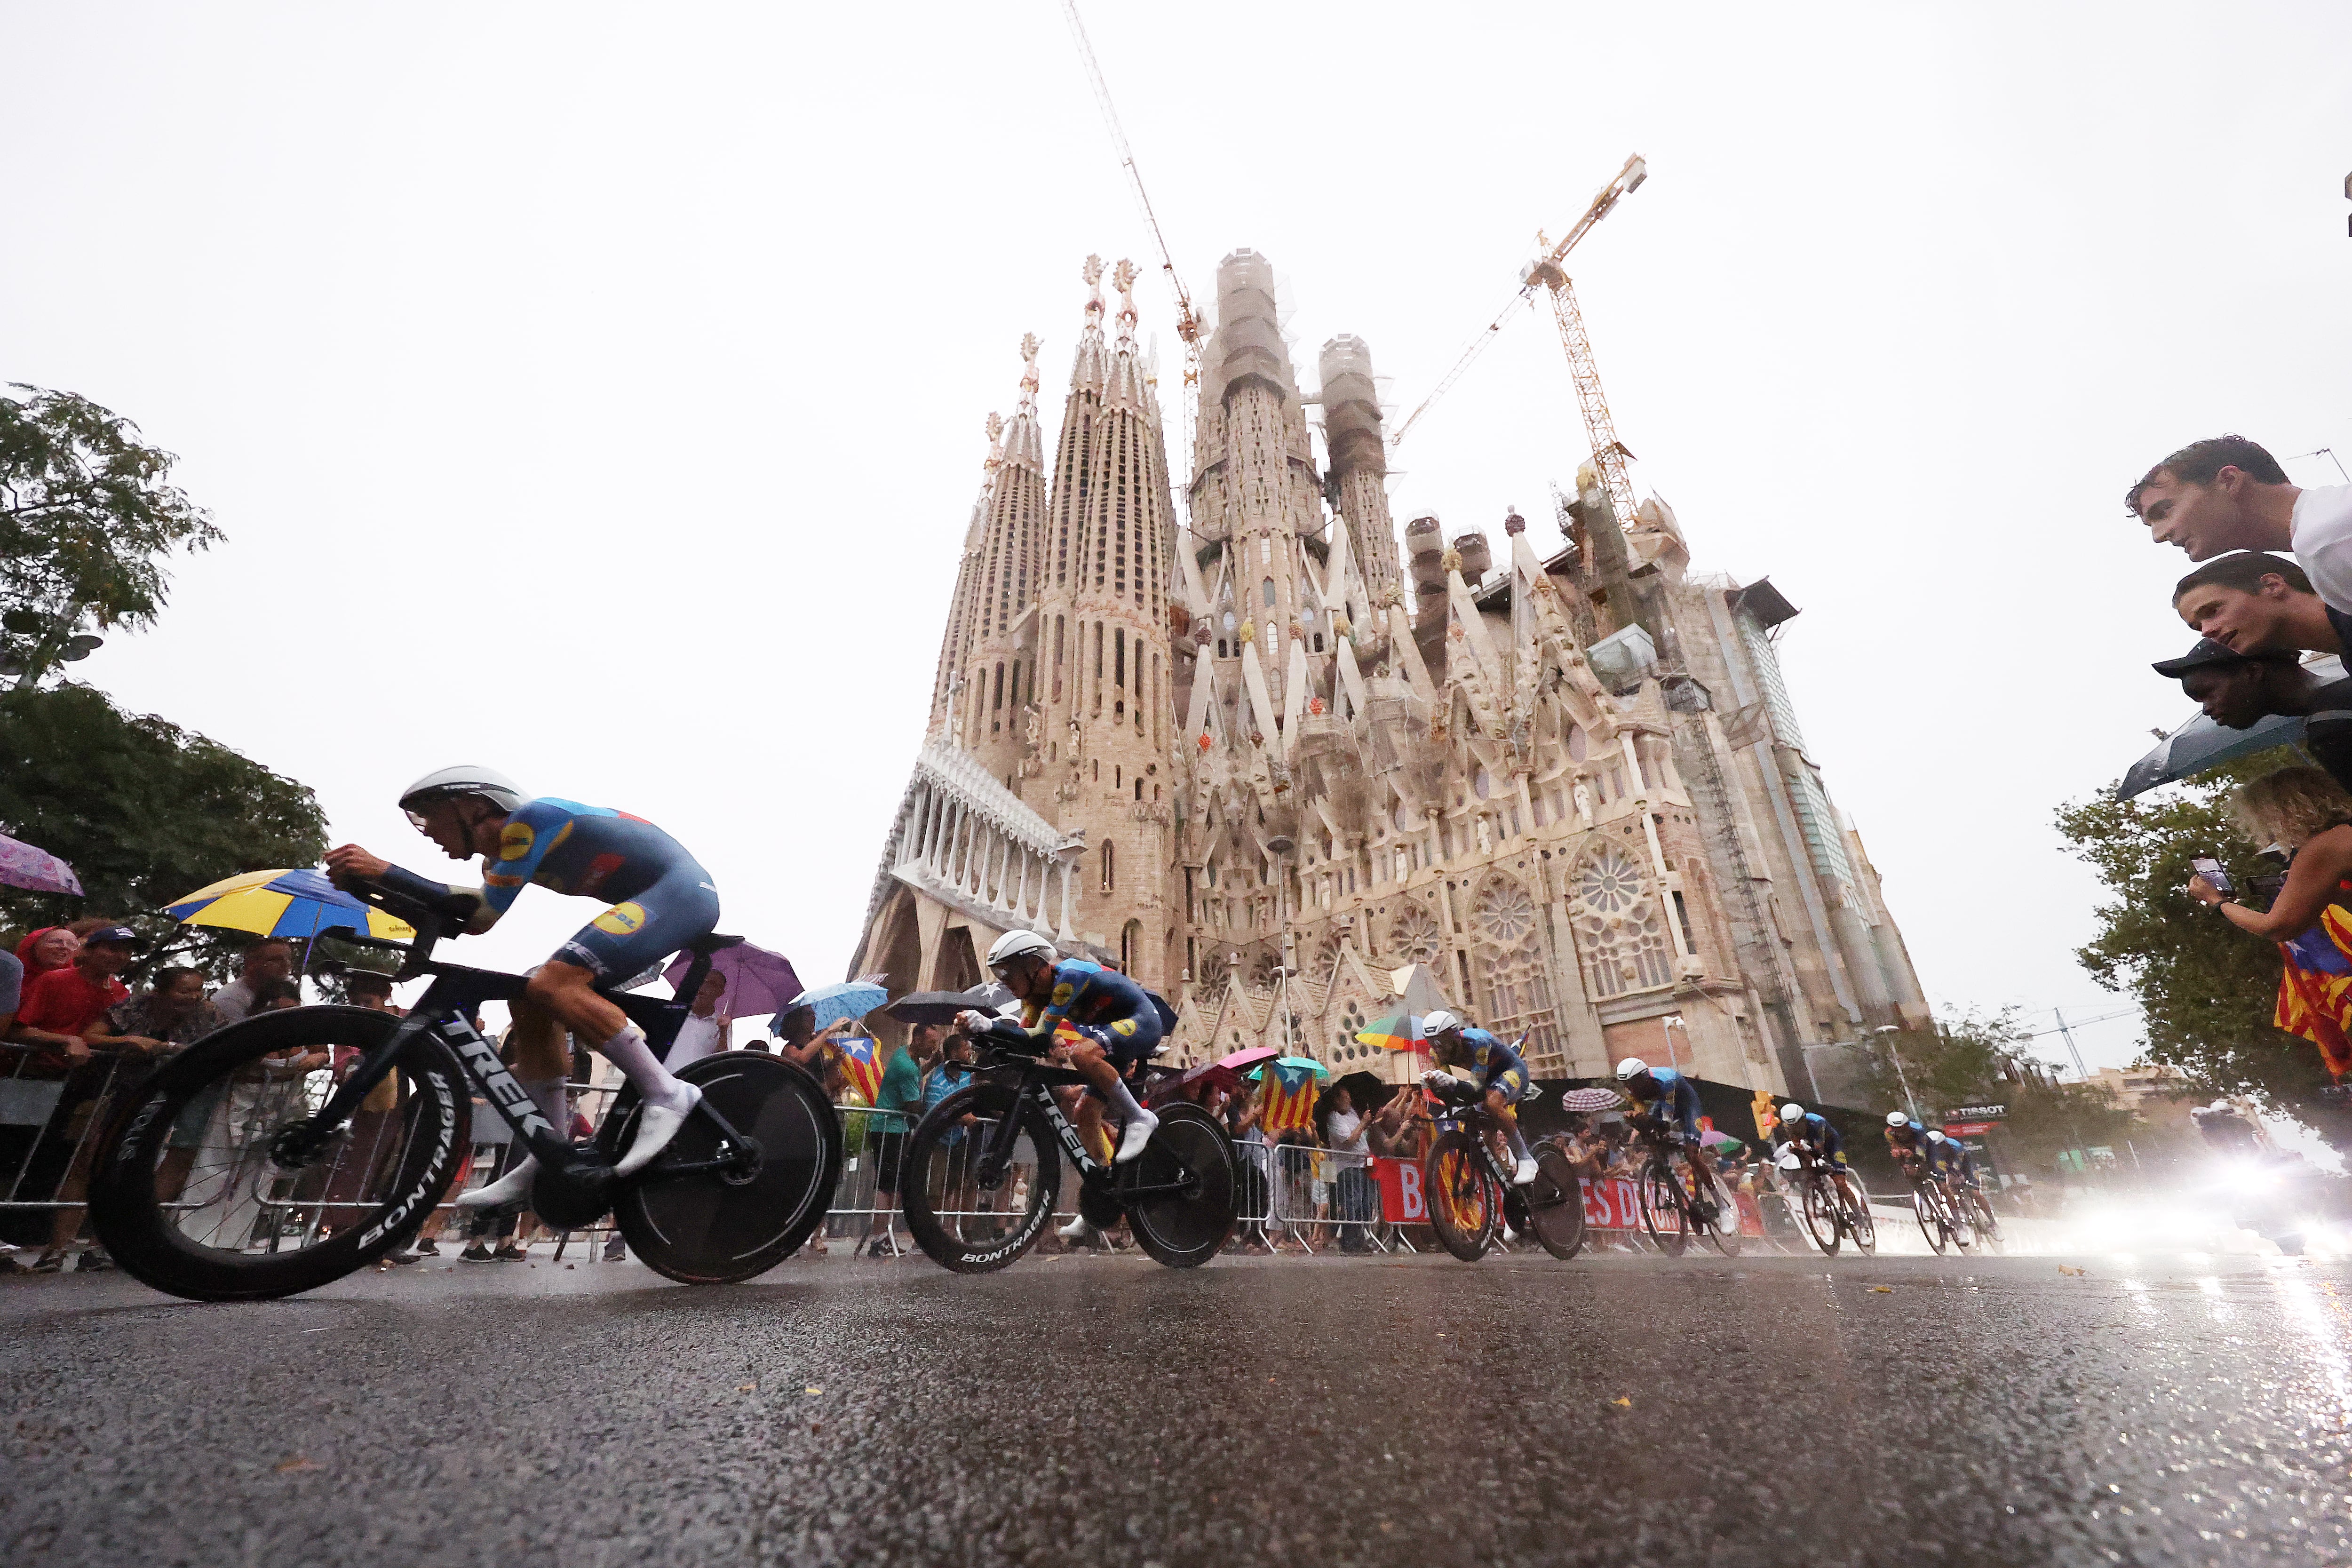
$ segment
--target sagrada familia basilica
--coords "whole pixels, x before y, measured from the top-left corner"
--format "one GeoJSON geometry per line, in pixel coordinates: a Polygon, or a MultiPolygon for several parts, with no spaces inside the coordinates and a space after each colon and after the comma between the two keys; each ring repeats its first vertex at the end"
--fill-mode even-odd
{"type": "Polygon", "coordinates": [[[1927,1004],[1862,843],[1810,760],[1773,645],[1794,610],[1772,585],[1695,574],[1675,512],[1655,498],[1622,518],[1589,465],[1556,507],[1566,547],[1539,558],[1520,517],[1448,536],[1433,515],[1395,527],[1387,500],[1383,418],[1366,343],[1343,335],[1322,345],[1315,395],[1303,393],[1283,334],[1268,259],[1244,248],[1221,264],[1179,514],[1152,364],[1137,345],[1132,264],[1109,273],[1119,304],[1107,329],[1102,264],[1088,258],[1084,314],[1058,428],[1043,426],[1034,336],[1009,423],[991,416],[987,479],[966,534],[921,749],[886,845],[853,972],[886,972],[892,993],[971,985],[996,935],[1024,926],[1139,976],[1180,1010],[1171,1054],[1190,1061],[1259,1042],[1398,1078],[1411,1063],[1352,1037],[1382,1011],[1447,1004],[1521,1047],[1539,1075],[1592,1077],[1627,1053],[1758,1090],[1804,1091],[1807,1047],[1927,1024],[1927,1004]]]}

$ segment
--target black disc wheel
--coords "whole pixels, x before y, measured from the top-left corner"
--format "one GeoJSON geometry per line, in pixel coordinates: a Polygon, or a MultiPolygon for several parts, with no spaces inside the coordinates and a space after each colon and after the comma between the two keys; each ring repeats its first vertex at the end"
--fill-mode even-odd
{"type": "Polygon", "coordinates": [[[1690,1240],[1678,1189],[1680,1178],[1677,1168],[1654,1162],[1646,1167],[1638,1190],[1644,1228],[1655,1245],[1668,1256],[1680,1257],[1686,1248],[1690,1240]]]}
{"type": "MultiPolygon", "coordinates": [[[[705,1103],[750,1144],[748,1151],[729,1146],[715,1120],[699,1112],[689,1117],[660,1155],[621,1192],[612,1210],[615,1224],[636,1256],[657,1273],[688,1284],[730,1283],[758,1276],[793,1256],[822,1222],[835,1189],[844,1155],[839,1122],[819,1083],[803,1069],[765,1053],[728,1051],[698,1059],[677,1074],[701,1089],[705,1103]],[[665,1168],[718,1161],[723,1154],[735,1157],[720,1168],[670,1175],[665,1168]]],[[[626,1151],[641,1105],[625,1089],[608,1111],[597,1140],[610,1156],[626,1151]]]]}
{"type": "Polygon", "coordinates": [[[1825,1180],[1811,1179],[1806,1181],[1803,1190],[1803,1212],[1805,1226],[1815,1244],[1825,1256],[1834,1257],[1839,1252],[1842,1238],[1837,1206],[1840,1201],[1833,1188],[1825,1180]]]}
{"type": "Polygon", "coordinates": [[[1921,1187],[1914,1189],[1913,1203],[1917,1223],[1931,1250],[1939,1255],[1947,1251],[1948,1237],[1939,1206],[1930,1190],[1921,1187]]]}
{"type": "MultiPolygon", "coordinates": [[[[1711,1178],[1708,1194],[1715,1209],[1713,1216],[1706,1221],[1695,1221],[1694,1228],[1719,1254],[1727,1258],[1737,1258],[1741,1251],[1740,1212],[1734,1195],[1717,1174],[1711,1178]]],[[[1697,1179],[1694,1171],[1691,1179],[1697,1179]]]]}
{"type": "Polygon", "coordinates": [[[1441,1244],[1456,1258],[1475,1263],[1492,1244],[1502,1217],[1503,1192],[1469,1135],[1458,1130],[1446,1131],[1433,1142],[1424,1161],[1424,1197],[1431,1224],[1441,1244]]]}
{"type": "Polygon", "coordinates": [[[261,1014],[213,1034],[173,1058],[117,1103],[95,1158],[89,1192],[90,1221],[100,1243],[125,1270],[155,1289],[196,1300],[243,1300],[280,1297],[320,1287],[357,1270],[406,1243],[442,1199],[469,1147],[470,1092],[459,1064],[446,1044],[422,1029],[411,1036],[387,1075],[341,1129],[307,1141],[297,1133],[367,1052],[383,1044],[402,1021],[385,1013],[352,1007],[316,1006],[261,1014]]]}
{"type": "Polygon", "coordinates": [[[901,1171],[901,1199],[909,1231],[928,1257],[953,1272],[978,1273],[1004,1268],[1032,1247],[1055,1212],[1061,1167],[1053,1132],[1039,1109],[1021,1101],[1011,1086],[981,1082],[949,1095],[927,1113],[908,1138],[901,1171]]]}
{"type": "Polygon", "coordinates": [[[1837,1200],[1844,1205],[1847,1219],[1847,1228],[1858,1250],[1866,1255],[1874,1254],[1877,1239],[1874,1221],[1870,1209],[1866,1194],[1861,1188],[1859,1176],[1850,1176],[1849,1180],[1856,1189],[1853,1198],[1849,1202],[1841,1197],[1837,1200]]]}
{"type": "Polygon", "coordinates": [[[2002,1237],[1998,1217],[1982,1194],[1972,1192],[1969,1197],[1974,1212],[1976,1232],[1981,1244],[1995,1251],[2002,1250],[2002,1237]]]}
{"type": "Polygon", "coordinates": [[[1231,1237],[1236,1222],[1236,1161],[1227,1136],[1216,1120],[1195,1105],[1180,1101],[1159,1109],[1160,1124],[1137,1159],[1115,1168],[1114,1180],[1138,1245],[1157,1261],[1171,1268],[1195,1268],[1213,1258],[1231,1237]]]}
{"type": "Polygon", "coordinates": [[[1574,1258],[1585,1243],[1585,1226],[1580,1180],[1564,1152],[1556,1144],[1547,1142],[1537,1146],[1538,1176],[1523,1192],[1528,1230],[1550,1256],[1564,1260],[1574,1258]]]}

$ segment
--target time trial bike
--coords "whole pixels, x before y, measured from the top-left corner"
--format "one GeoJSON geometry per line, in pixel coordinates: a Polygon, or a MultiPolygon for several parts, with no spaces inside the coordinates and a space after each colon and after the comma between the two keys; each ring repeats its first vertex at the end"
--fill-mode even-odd
{"type": "Polygon", "coordinates": [[[1646,1144],[1647,1159],[1636,1187],[1644,1227],[1652,1241],[1668,1256],[1680,1256],[1696,1235],[1725,1257],[1738,1257],[1741,1247],[1737,1204],[1718,1176],[1711,1184],[1706,1204],[1699,1202],[1700,1179],[1681,1129],[1652,1115],[1627,1118],[1646,1144]]]}
{"type": "Polygon", "coordinates": [[[1853,1195],[1839,1187],[1829,1164],[1811,1145],[1783,1145],[1774,1159],[1785,1197],[1791,1187],[1796,1191],[1790,1203],[1801,1214],[1807,1232],[1824,1256],[1836,1256],[1843,1241],[1850,1237],[1860,1253],[1874,1254],[1876,1243],[1874,1225],[1857,1176],[1848,1175],[1853,1195]]]}
{"type": "MultiPolygon", "coordinates": [[[[257,1015],[216,1032],[159,1066],[112,1118],[96,1158],[89,1210],[97,1235],[122,1268],[159,1289],[197,1300],[265,1300],[316,1288],[357,1270],[406,1244],[445,1196],[471,1143],[472,1106],[478,1096],[539,1158],[530,1207],[551,1228],[580,1229],[610,1213],[636,1256],[659,1273],[690,1284],[747,1279],[790,1256],[822,1221],[842,1167],[840,1127],[821,1086],[803,1069],[764,1053],[722,1052],[688,1064],[678,1075],[702,1089],[701,1102],[658,1159],[624,1182],[612,1170],[637,1121],[637,1096],[624,1088],[587,1144],[549,1123],[475,1021],[482,1003],[520,999],[528,977],[436,962],[433,948],[459,931],[465,911],[454,904],[430,908],[369,885],[352,890],[415,928],[408,944],[360,941],[404,952],[397,980],[429,974],[434,981],[406,1017],[351,1006],[308,1006],[257,1015]]],[[[656,1054],[667,1053],[717,952],[741,939],[713,934],[688,946],[691,962],[674,999],[658,999],[599,989],[642,1027],[656,1054]]]]}
{"type": "Polygon", "coordinates": [[[1905,1173],[1910,1178],[1915,1213],[1920,1230],[1932,1250],[1940,1255],[1955,1245],[1965,1252],[1973,1247],[1976,1238],[1968,1215],[1959,1208],[1942,1176],[1908,1164],[1905,1173]]]}
{"type": "Polygon", "coordinates": [[[1433,1230],[1447,1251],[1462,1261],[1475,1262],[1491,1247],[1505,1220],[1519,1235],[1530,1235],[1553,1257],[1565,1260],[1576,1256],[1586,1239],[1580,1181],[1563,1148],[1548,1139],[1533,1146],[1538,1175],[1524,1187],[1512,1184],[1513,1168],[1496,1150],[1506,1132],[1499,1121],[1486,1109],[1480,1089],[1454,1079],[1444,1087],[1429,1088],[1441,1102],[1438,1131],[1423,1161],[1423,1195],[1433,1230]]]}
{"type": "Polygon", "coordinates": [[[1031,1248],[1055,1211],[1063,1155],[1079,1173],[1078,1211],[1098,1227],[1108,1228],[1124,1216],[1143,1252],[1170,1268],[1198,1268],[1223,1248],[1236,1223],[1237,1160],[1223,1125],[1197,1104],[1180,1100],[1155,1103],[1159,1124],[1140,1155],[1123,1164],[1106,1164],[1086,1147],[1055,1091],[1086,1085],[1080,1074],[1041,1059],[1053,1042],[1032,1036],[1015,1021],[1000,1017],[974,1037],[982,1053],[974,1081],[940,1100],[908,1133],[901,1167],[902,1200],[908,1229],[928,1257],[953,1272],[976,1273],[1004,1268],[1031,1248]]]}

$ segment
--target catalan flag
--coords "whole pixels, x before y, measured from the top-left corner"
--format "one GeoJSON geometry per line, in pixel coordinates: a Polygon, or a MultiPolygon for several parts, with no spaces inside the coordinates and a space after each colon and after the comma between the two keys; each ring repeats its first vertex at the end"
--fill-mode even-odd
{"type": "Polygon", "coordinates": [[[1268,1137],[1311,1126],[1319,1082],[1328,1070],[1310,1058],[1284,1056],[1259,1071],[1265,1083],[1265,1107],[1259,1124],[1268,1137]]]}
{"type": "Polygon", "coordinates": [[[846,1036],[836,1040],[848,1085],[868,1106],[876,1103],[885,1070],[879,1042],[870,1037],[846,1036]]]}

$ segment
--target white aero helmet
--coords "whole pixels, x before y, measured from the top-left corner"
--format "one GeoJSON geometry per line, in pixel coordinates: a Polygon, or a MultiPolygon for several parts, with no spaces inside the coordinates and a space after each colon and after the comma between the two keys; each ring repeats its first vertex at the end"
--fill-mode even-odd
{"type": "Polygon", "coordinates": [[[1463,1026],[1463,1021],[1455,1013],[1441,1007],[1424,1016],[1423,1025],[1424,1035],[1433,1036],[1459,1029],[1463,1026]]]}
{"type": "Polygon", "coordinates": [[[1651,1069],[1643,1059],[1630,1056],[1618,1062],[1615,1070],[1615,1077],[1622,1081],[1649,1073],[1651,1069]]]}
{"type": "Polygon", "coordinates": [[[419,808],[444,798],[470,795],[487,799],[509,814],[532,798],[509,778],[495,770],[478,765],[466,764],[436,769],[413,782],[399,796],[399,805],[421,829],[419,808]]]}
{"type": "Polygon", "coordinates": [[[1037,955],[1051,960],[1057,950],[1049,939],[1034,931],[1017,930],[1004,933],[992,945],[987,957],[987,965],[992,971],[1018,957],[1025,955],[1037,955]]]}
{"type": "Polygon", "coordinates": [[[1780,1106],[1780,1116],[1783,1121],[1799,1121],[1803,1120],[1806,1114],[1805,1108],[1794,1101],[1780,1106]]]}
{"type": "Polygon", "coordinates": [[[1906,1112],[1899,1110],[1894,1110],[1887,1113],[1886,1123],[1890,1128],[1900,1128],[1908,1125],[1909,1119],[1906,1112]]]}
{"type": "Polygon", "coordinates": [[[1939,1143],[1945,1141],[1947,1135],[1938,1130],[1928,1130],[1926,1134],[1927,1139],[1932,1143],[1939,1143]]]}

